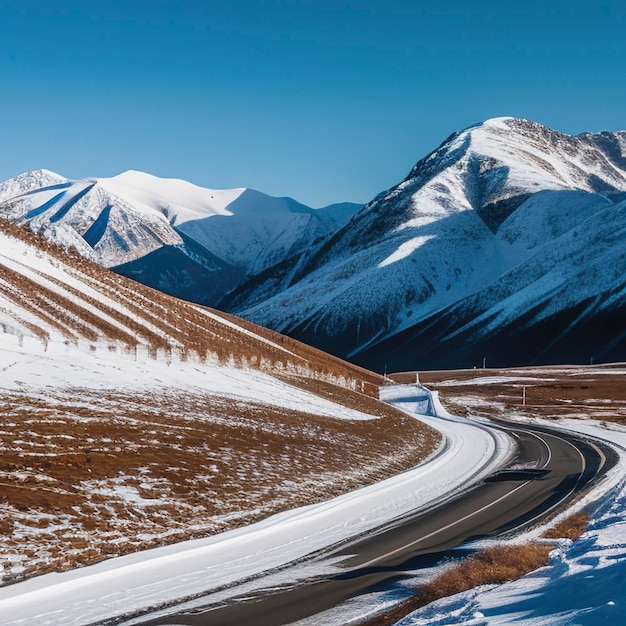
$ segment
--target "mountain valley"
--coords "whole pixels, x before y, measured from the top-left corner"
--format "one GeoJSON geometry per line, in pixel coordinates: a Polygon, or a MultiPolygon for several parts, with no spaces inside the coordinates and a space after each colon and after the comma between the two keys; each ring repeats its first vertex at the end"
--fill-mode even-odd
{"type": "Polygon", "coordinates": [[[188,300],[217,307],[377,371],[430,368],[601,362],[626,359],[626,337],[623,331],[625,291],[626,132],[608,132],[570,136],[526,120],[498,117],[453,134],[437,149],[417,163],[403,182],[378,196],[363,208],[347,204],[312,210],[289,199],[276,199],[252,190],[207,190],[183,181],[161,179],[139,172],[127,172],[113,178],[71,181],[47,171],[30,172],[0,185],[0,214],[58,243],[76,248],[81,254],[140,282],[188,300]]]}

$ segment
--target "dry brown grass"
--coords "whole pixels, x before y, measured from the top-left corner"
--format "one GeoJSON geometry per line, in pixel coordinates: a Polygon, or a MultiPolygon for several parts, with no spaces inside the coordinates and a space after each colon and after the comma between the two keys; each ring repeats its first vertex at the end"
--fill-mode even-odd
{"type": "Polygon", "coordinates": [[[0,265],[0,295],[16,305],[12,313],[18,323],[37,336],[46,337],[48,329],[54,329],[71,340],[82,338],[92,341],[100,340],[121,342],[130,350],[142,342],[155,354],[157,350],[178,351],[184,356],[192,353],[202,359],[210,355],[216,356],[222,363],[243,363],[254,368],[287,370],[304,378],[325,379],[345,387],[351,387],[370,396],[377,397],[379,385],[383,383],[382,377],[311,347],[238,318],[177,299],[113,273],[69,250],[48,242],[41,237],[0,217],[0,230],[33,246],[33,254],[45,253],[61,263],[63,272],[113,301],[113,306],[68,284],[55,269],[48,274],[30,271],[62,290],[47,288],[23,273],[0,265]],[[27,327],[19,315],[20,308],[40,318],[42,326],[33,330],[31,322],[27,327]]]}
{"type": "MultiPolygon", "coordinates": [[[[391,626],[408,614],[436,600],[486,584],[500,584],[515,580],[547,564],[549,560],[549,554],[553,546],[545,543],[530,543],[519,545],[502,545],[479,551],[459,564],[448,569],[431,581],[421,586],[415,595],[384,614],[361,624],[360,626],[391,626]]],[[[576,513],[563,520],[543,533],[543,537],[549,539],[578,539],[586,529],[589,517],[583,513],[576,513]]]]}
{"type": "Polygon", "coordinates": [[[531,543],[523,545],[507,545],[497,546],[477,552],[459,564],[451,567],[418,589],[415,595],[398,605],[388,612],[364,623],[360,626],[391,626],[408,614],[436,600],[456,594],[485,584],[500,584],[517,579],[547,564],[552,545],[531,543]]]}
{"type": "Polygon", "coordinates": [[[589,517],[584,513],[577,513],[568,517],[547,530],[543,533],[542,537],[549,539],[561,539],[559,538],[575,540],[579,538],[585,531],[589,522],[589,517]]]}
{"type": "Polygon", "coordinates": [[[478,552],[457,566],[445,571],[429,583],[422,586],[418,591],[419,605],[423,606],[440,598],[449,596],[484,584],[500,584],[517,579],[548,563],[548,555],[553,546],[536,543],[531,543],[523,545],[505,545],[492,547],[478,552]]]}
{"type": "Polygon", "coordinates": [[[498,370],[493,369],[426,372],[420,372],[420,380],[428,387],[439,391],[442,402],[450,412],[459,415],[471,413],[488,417],[542,417],[548,419],[571,418],[588,418],[609,422],[626,424],[626,402],[625,365],[539,367],[498,370]],[[486,377],[490,379],[501,377],[510,379],[500,382],[480,382],[486,377]],[[526,405],[522,404],[524,387],[526,387],[526,405]]]}
{"type": "MultiPolygon", "coordinates": [[[[5,583],[50,570],[60,570],[141,549],[223,531],[293,507],[313,503],[390,476],[415,464],[437,446],[438,438],[409,417],[364,396],[358,396],[371,410],[379,409],[380,419],[351,421],[321,417],[260,404],[244,403],[205,394],[173,391],[136,393],[104,392],[82,389],[45,390],[42,394],[11,392],[0,397],[0,555],[0,567],[5,566],[5,583]]],[[[315,386],[333,391],[331,386],[315,380],[315,386]]]]}

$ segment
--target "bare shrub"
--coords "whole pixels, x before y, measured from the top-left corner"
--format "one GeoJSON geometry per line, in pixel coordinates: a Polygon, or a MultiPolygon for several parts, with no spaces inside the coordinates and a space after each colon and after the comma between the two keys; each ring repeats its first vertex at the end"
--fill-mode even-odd
{"type": "Polygon", "coordinates": [[[549,539],[557,539],[561,538],[575,540],[579,538],[586,530],[589,520],[588,516],[584,513],[576,513],[563,520],[551,528],[544,532],[542,536],[549,539]]]}
{"type": "Polygon", "coordinates": [[[552,546],[538,543],[531,543],[522,545],[502,545],[479,551],[457,565],[445,571],[431,581],[421,586],[413,596],[386,613],[364,623],[360,626],[391,626],[408,614],[436,600],[456,594],[484,584],[500,584],[517,579],[547,564],[548,556],[552,546]]]}

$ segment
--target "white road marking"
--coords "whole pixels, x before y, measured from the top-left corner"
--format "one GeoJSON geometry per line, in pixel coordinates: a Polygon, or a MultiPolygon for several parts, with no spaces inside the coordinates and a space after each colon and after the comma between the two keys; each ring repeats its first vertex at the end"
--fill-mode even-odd
{"type": "Polygon", "coordinates": [[[502,500],[508,497],[532,481],[527,480],[510,491],[484,506],[442,527],[437,530],[425,535],[414,541],[378,557],[366,563],[359,565],[357,569],[370,566],[390,556],[392,556],[425,540],[464,521],[496,504],[502,500]]]}

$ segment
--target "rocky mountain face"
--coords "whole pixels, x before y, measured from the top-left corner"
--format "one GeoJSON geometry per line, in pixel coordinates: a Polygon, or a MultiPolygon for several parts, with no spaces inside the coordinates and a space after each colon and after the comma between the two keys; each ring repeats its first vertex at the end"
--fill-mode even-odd
{"type": "Polygon", "coordinates": [[[403,182],[369,203],[345,226],[315,245],[250,279],[224,299],[219,305],[247,318],[379,370],[483,365],[499,365],[625,359],[626,242],[626,132],[568,136],[527,120],[500,117],[451,135],[439,148],[417,163],[403,182]]]}
{"type": "Polygon", "coordinates": [[[569,136],[525,119],[496,118],[451,135],[441,146],[417,163],[403,182],[378,196],[359,211],[355,205],[337,205],[315,211],[287,198],[276,199],[252,190],[206,190],[182,181],[162,179],[132,171],[113,178],[71,181],[47,171],[32,172],[0,185],[0,213],[125,275],[188,300],[207,303],[379,371],[418,368],[522,365],[528,363],[545,363],[626,360],[625,291],[626,131],[569,136]]]}
{"type": "Polygon", "coordinates": [[[202,188],[182,180],[162,179],[140,172],[130,171],[111,178],[71,181],[45,169],[23,174],[0,185],[0,215],[40,233],[53,242],[75,247],[80,253],[104,266],[175,296],[201,303],[213,303],[248,275],[257,273],[288,256],[299,252],[315,240],[341,226],[359,206],[347,203],[314,210],[289,198],[275,198],[250,189],[215,190],[202,188]]]}

